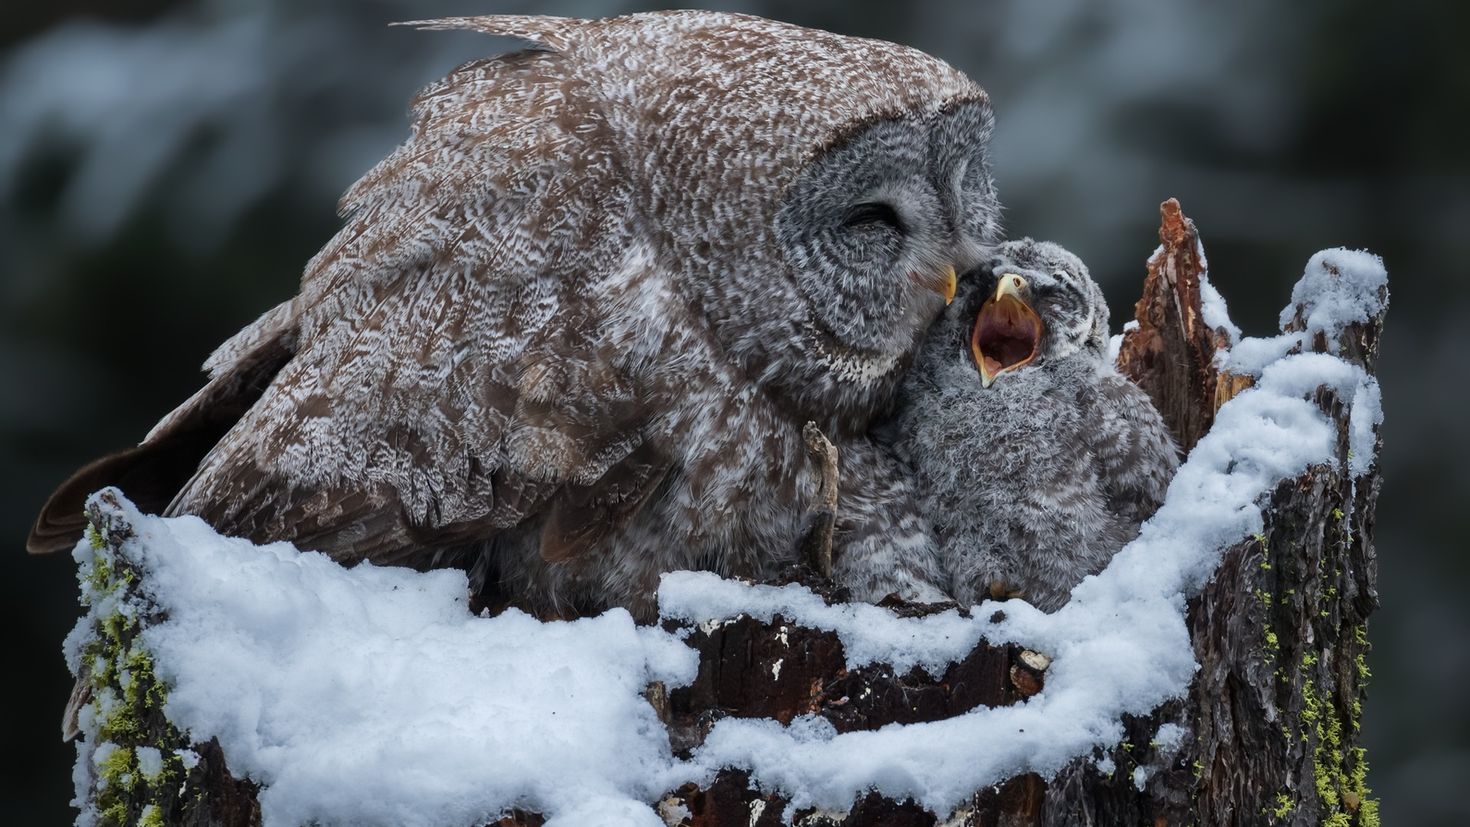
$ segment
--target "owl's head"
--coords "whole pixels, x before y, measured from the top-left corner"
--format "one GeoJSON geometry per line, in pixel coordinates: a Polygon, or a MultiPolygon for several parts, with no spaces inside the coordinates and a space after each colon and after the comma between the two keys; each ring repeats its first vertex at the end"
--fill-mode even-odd
{"type": "Polygon", "coordinates": [[[1068,359],[1101,360],[1105,359],[1109,312],[1101,290],[1091,278],[1086,267],[1077,257],[1055,243],[1025,239],[1001,244],[965,308],[963,318],[974,320],[969,333],[969,348],[985,388],[1015,371],[1068,359]]]}
{"type": "MultiPolygon", "coordinates": [[[[612,235],[623,249],[637,232],[671,286],[693,302],[726,357],[788,411],[837,434],[861,432],[892,395],[931,324],[955,291],[955,274],[980,264],[997,234],[998,209],[985,153],[993,119],[986,92],[949,63],[914,49],[736,14],[688,11],[647,13],[595,21],[519,16],[467,18],[462,25],[535,41],[541,51],[563,55],[571,80],[554,97],[595,97],[599,124],[579,124],[577,129],[606,127],[611,158],[578,159],[547,174],[574,172],[595,161],[616,165],[619,189],[603,196],[615,215],[568,218],[565,226],[627,227],[627,236],[612,235]]],[[[537,88],[545,79],[531,72],[520,81],[537,88]]],[[[555,141],[568,125],[559,123],[544,132],[555,141]]]]}
{"type": "Polygon", "coordinates": [[[903,351],[955,295],[956,273],[979,262],[996,229],[998,211],[985,149],[992,118],[986,100],[957,101],[935,111],[918,110],[870,120],[850,129],[814,156],[782,195],[775,221],[777,242],[817,327],[831,338],[831,350],[852,352],[853,359],[891,349],[903,351]]]}

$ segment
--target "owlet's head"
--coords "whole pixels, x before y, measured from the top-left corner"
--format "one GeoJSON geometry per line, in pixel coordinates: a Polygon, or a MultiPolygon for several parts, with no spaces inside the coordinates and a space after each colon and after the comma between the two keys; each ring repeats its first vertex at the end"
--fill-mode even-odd
{"type": "Polygon", "coordinates": [[[1101,289],[1092,281],[1084,264],[1074,255],[1054,243],[1026,238],[1001,245],[980,282],[978,292],[964,310],[966,318],[974,318],[969,334],[970,352],[986,388],[1013,371],[1074,358],[1103,361],[1106,351],[1109,312],[1101,289]]]}

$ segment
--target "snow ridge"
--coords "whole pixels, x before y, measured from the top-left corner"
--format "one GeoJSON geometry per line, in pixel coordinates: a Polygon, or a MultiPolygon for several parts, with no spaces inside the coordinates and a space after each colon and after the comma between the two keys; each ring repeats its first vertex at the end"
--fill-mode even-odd
{"type": "Polygon", "coordinates": [[[1291,352],[1303,349],[1319,335],[1323,335],[1330,353],[1337,353],[1339,335],[1348,325],[1368,319],[1387,304],[1387,273],[1381,258],[1366,251],[1335,248],[1320,251],[1311,257],[1301,280],[1294,286],[1290,302],[1279,317],[1283,330],[1299,316],[1305,329],[1276,336],[1241,340],[1228,350],[1216,356],[1217,365],[1228,372],[1241,375],[1259,375],[1265,366],[1291,352]]]}
{"type": "MultiPolygon", "coordinates": [[[[911,797],[934,812],[949,813],[976,790],[1026,771],[1052,775],[1075,757],[1122,740],[1121,714],[1144,714],[1185,692],[1197,666],[1185,623],[1185,599],[1207,583],[1225,547],[1263,529],[1259,501],[1279,483],[1313,465],[1335,463],[1335,430],[1320,411],[1302,397],[1321,385],[1331,386],[1356,408],[1363,389],[1377,386],[1361,369],[1328,355],[1298,353],[1266,368],[1258,384],[1222,407],[1211,431],[1198,443],[1172,483],[1164,506],[1104,571],[1077,586],[1068,604],[1050,616],[1015,600],[1004,604],[1006,619],[991,625],[988,603],[976,608],[968,621],[957,616],[943,625],[954,641],[982,637],[993,642],[1017,642],[1053,656],[1044,691],[1017,706],[977,709],[949,720],[838,734],[822,719],[803,719],[785,728],[773,721],[727,718],[718,722],[692,761],[708,776],[723,766],[745,767],[763,788],[777,788],[791,795],[793,806],[841,809],[868,788],[896,798],[911,797]]],[[[706,604],[717,617],[743,604],[749,614],[764,618],[779,612],[789,622],[837,631],[855,664],[878,658],[908,632],[918,640],[917,619],[848,617],[811,606],[801,588],[737,587],[707,575],[672,574],[663,579],[659,601],[687,617],[706,604]],[[741,600],[731,598],[732,587],[746,590],[741,600]]],[[[952,642],[925,640],[910,657],[927,664],[952,642]]]]}

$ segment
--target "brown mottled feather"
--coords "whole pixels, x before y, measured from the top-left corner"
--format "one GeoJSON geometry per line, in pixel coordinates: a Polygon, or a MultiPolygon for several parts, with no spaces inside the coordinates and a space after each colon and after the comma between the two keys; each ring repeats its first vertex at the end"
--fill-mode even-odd
{"type": "Polygon", "coordinates": [[[817,418],[842,451],[846,548],[837,565],[861,597],[934,596],[933,544],[888,456],[864,436],[870,419],[886,405],[941,299],[906,276],[910,268],[971,265],[995,229],[996,207],[983,153],[990,122],[985,93],[952,67],[911,49],[731,14],[675,11],[593,21],[519,16],[468,18],[430,24],[527,39],[532,48],[465,64],[415,98],[409,139],[345,193],[342,230],[306,265],[299,293],[226,342],[207,362],[211,384],[149,434],[139,455],[161,452],[201,416],[219,428],[159,479],[164,490],[197,458],[166,513],[199,515],[224,533],[321,549],[337,559],[426,566],[467,561],[502,601],[557,615],[621,604],[648,618],[659,571],[697,567],[729,573],[773,570],[792,554],[814,483],[800,439],[801,424],[817,418]],[[925,197],[925,239],[893,267],[854,267],[797,256],[776,225],[788,188],[809,176],[821,186],[846,178],[818,162],[867,126],[888,120],[890,139],[873,145],[908,191],[957,190],[925,197]],[[254,396],[222,397],[214,391],[247,376],[254,396]],[[266,364],[258,356],[274,346],[284,357],[266,364]]]}
{"type": "Polygon", "coordinates": [[[40,511],[27,538],[26,549],[32,555],[70,550],[85,529],[84,502],[92,492],[110,485],[125,490],[136,505],[147,512],[164,512],[185,482],[194,474],[201,460],[260,397],[274,374],[291,356],[291,342],[286,330],[257,343],[228,370],[220,374],[160,423],[142,444],[101,458],[81,468],[53,492],[40,511]]]}
{"type": "Polygon", "coordinates": [[[596,311],[574,294],[611,256],[616,242],[596,218],[628,200],[609,133],[582,82],[569,77],[563,59],[549,52],[522,52],[464,66],[416,101],[415,138],[373,170],[344,197],[350,223],[307,269],[297,307],[304,357],[287,365],[256,409],[211,452],[170,511],[199,514],[222,531],[258,538],[289,539],[345,559],[397,560],[405,550],[511,527],[541,508],[560,486],[614,464],[635,447],[643,416],[631,378],[618,374],[606,350],[586,347],[594,339],[596,311]],[[357,468],[337,468],[337,456],[356,458],[357,468]]]}

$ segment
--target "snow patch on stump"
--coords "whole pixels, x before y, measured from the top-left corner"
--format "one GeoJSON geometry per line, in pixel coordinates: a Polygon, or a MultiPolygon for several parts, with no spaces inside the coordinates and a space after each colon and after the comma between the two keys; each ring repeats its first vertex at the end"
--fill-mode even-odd
{"type": "Polygon", "coordinates": [[[1367,251],[1333,248],[1315,253],[1308,262],[1302,279],[1294,286],[1290,303],[1280,315],[1280,326],[1285,329],[1300,320],[1303,330],[1286,332],[1274,337],[1250,338],[1235,343],[1229,350],[1217,355],[1217,365],[1229,373],[1258,376],[1266,366],[1293,351],[1303,349],[1320,334],[1324,337],[1330,353],[1336,353],[1339,335],[1349,325],[1367,320],[1387,304],[1387,273],[1381,258],[1367,251]]]}
{"type": "Polygon", "coordinates": [[[622,609],[574,622],[542,622],[514,610],[493,618],[476,618],[466,609],[467,579],[458,571],[419,572],[362,565],[347,570],[321,554],[221,537],[195,517],[164,519],[142,515],[118,498],[135,535],[121,549],[144,572],[140,589],[168,615],[141,635],[168,687],[167,717],[199,741],[217,737],[233,773],[261,783],[260,801],[265,825],[335,824],[464,825],[486,823],[513,806],[563,816],[550,824],[581,824],[574,814],[598,811],[600,824],[661,825],[647,804],[666,789],[675,767],[666,732],[642,694],[648,682],[688,683],[698,667],[694,652],[661,630],[637,627],[622,609]]]}

